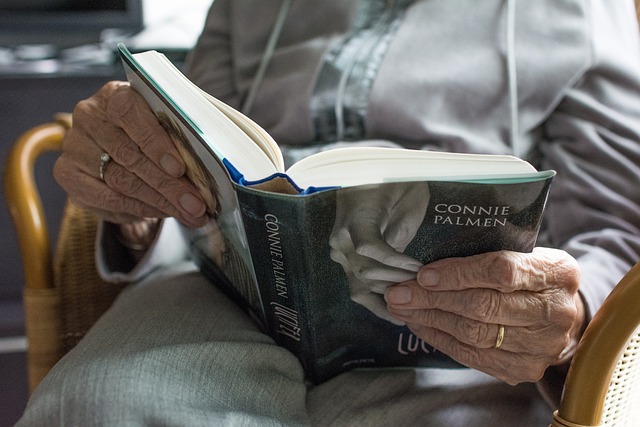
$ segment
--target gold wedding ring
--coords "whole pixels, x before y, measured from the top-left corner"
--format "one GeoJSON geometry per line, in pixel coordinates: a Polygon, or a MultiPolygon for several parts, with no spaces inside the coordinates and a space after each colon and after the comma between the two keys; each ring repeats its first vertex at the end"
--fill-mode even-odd
{"type": "Polygon", "coordinates": [[[107,166],[111,159],[110,155],[108,153],[104,152],[103,152],[100,157],[100,161],[99,174],[100,178],[104,183],[104,177],[106,169],[107,166]]]}
{"type": "Polygon", "coordinates": [[[494,348],[498,349],[500,348],[502,344],[504,339],[505,329],[504,325],[499,325],[498,331],[494,348]]]}

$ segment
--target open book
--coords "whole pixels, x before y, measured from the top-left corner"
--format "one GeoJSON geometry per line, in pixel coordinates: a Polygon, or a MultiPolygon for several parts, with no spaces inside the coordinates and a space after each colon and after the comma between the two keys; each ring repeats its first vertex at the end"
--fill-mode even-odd
{"type": "Polygon", "coordinates": [[[457,363],[411,334],[407,328],[388,314],[383,296],[386,287],[413,278],[423,264],[447,257],[466,256],[496,250],[530,251],[535,244],[554,171],[538,171],[530,164],[513,156],[461,154],[374,147],[341,148],[313,154],[285,170],[281,150],[267,132],[247,117],[194,85],[161,54],[154,51],[131,54],[120,44],[122,58],[130,85],[144,97],[176,144],[187,165],[187,175],[203,194],[211,221],[202,229],[191,231],[193,253],[204,275],[240,303],[277,342],[296,353],[311,380],[319,382],[346,370],[359,367],[420,366],[459,367],[457,363]]]}

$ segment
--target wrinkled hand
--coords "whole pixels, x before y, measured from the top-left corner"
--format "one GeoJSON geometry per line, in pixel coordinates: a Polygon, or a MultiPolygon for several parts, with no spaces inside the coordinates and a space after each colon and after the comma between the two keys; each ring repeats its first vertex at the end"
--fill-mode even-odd
{"type": "MultiPolygon", "coordinates": [[[[104,86],[93,96],[78,103],[73,112],[73,125],[63,141],[63,150],[54,167],[54,176],[67,193],[73,203],[98,215],[104,220],[119,224],[134,223],[149,218],[175,217],[185,225],[192,227],[203,226],[207,221],[204,202],[198,191],[184,176],[185,166],[171,139],[141,96],[123,82],[110,82],[104,86]],[[108,153],[112,159],[105,168],[104,181],[99,178],[100,157],[103,152],[108,153]]],[[[122,227],[125,233],[136,225],[122,227]]]]}
{"type": "Polygon", "coordinates": [[[385,296],[391,313],[407,323],[412,332],[436,348],[466,366],[483,371],[510,384],[538,381],[548,366],[567,362],[572,356],[583,329],[586,315],[582,300],[578,293],[580,274],[576,261],[563,251],[545,248],[538,248],[529,254],[503,251],[462,258],[444,259],[425,266],[418,272],[417,280],[401,283],[388,289],[385,296]],[[504,340],[499,348],[495,348],[499,325],[504,325],[504,340]]]}
{"type": "Polygon", "coordinates": [[[356,188],[342,190],[337,197],[336,217],[330,240],[331,258],[342,265],[348,280],[352,300],[366,307],[379,317],[401,325],[403,323],[389,314],[383,296],[386,288],[400,282],[414,278],[422,263],[402,253],[414,237],[425,216],[429,197],[428,187],[422,184],[408,183],[398,183],[382,187],[374,193],[356,188]]]}

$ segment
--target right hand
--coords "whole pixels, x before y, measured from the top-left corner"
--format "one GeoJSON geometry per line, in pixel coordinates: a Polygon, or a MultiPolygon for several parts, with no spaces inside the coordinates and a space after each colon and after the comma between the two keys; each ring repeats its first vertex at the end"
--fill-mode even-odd
{"type": "Polygon", "coordinates": [[[138,222],[153,218],[175,217],[186,226],[197,227],[205,225],[208,220],[203,199],[194,185],[184,177],[185,165],[172,141],[143,98],[125,82],[110,82],[105,85],[93,96],[78,103],[73,112],[73,125],[64,138],[62,153],[54,166],[54,176],[67,193],[74,204],[95,213],[103,220],[123,225],[125,229],[138,222]],[[109,153],[111,159],[104,171],[104,182],[99,178],[100,157],[103,152],[109,153]]]}

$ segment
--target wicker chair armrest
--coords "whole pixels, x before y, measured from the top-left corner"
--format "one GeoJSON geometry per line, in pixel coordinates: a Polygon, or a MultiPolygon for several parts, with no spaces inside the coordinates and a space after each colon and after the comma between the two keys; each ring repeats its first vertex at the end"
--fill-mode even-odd
{"type": "Polygon", "coordinates": [[[632,411],[638,405],[632,399],[640,397],[640,388],[637,384],[640,379],[640,352],[638,348],[640,341],[640,261],[629,271],[613,290],[590,322],[580,342],[566,378],[564,392],[559,410],[555,412],[553,426],[593,426],[600,425],[608,405],[625,406],[632,411]],[[619,391],[623,394],[616,397],[611,393],[617,393],[621,381],[630,381],[619,391]],[[635,377],[622,378],[628,372],[633,372],[635,377]]]}
{"type": "Polygon", "coordinates": [[[40,155],[48,151],[57,151],[61,149],[62,139],[71,122],[70,115],[60,114],[54,122],[35,127],[20,137],[12,149],[6,161],[4,176],[4,189],[7,202],[16,230],[24,267],[25,283],[26,288],[42,289],[52,287],[52,260],[50,243],[46,219],[34,176],[34,168],[35,162],[40,155]]]}

